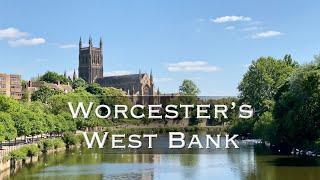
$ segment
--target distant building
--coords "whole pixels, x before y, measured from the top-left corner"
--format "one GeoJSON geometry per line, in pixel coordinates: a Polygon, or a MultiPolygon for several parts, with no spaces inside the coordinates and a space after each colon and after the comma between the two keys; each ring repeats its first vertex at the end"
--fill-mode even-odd
{"type": "Polygon", "coordinates": [[[112,87],[120,89],[124,91],[129,95],[134,96],[142,96],[137,99],[137,103],[146,104],[152,104],[154,100],[151,96],[158,95],[154,88],[154,83],[152,73],[152,71],[149,76],[148,74],[139,72],[139,74],[133,74],[117,76],[113,76],[103,77],[103,57],[102,40],[100,39],[99,47],[93,47],[91,36],[89,39],[89,47],[83,47],[82,44],[81,37],[79,43],[79,77],[83,79],[89,83],[97,83],[104,87],[112,87]]]}
{"type": "MultiPolygon", "coordinates": [[[[57,83],[58,84],[53,83],[49,83],[42,81],[29,81],[26,84],[24,88],[24,92],[29,94],[30,95],[34,92],[41,88],[41,87],[45,87],[44,86],[54,90],[59,90],[65,93],[68,93],[73,92],[73,89],[71,85],[67,84],[68,85],[57,83]]],[[[30,99],[30,96],[29,97],[30,99]]]]}
{"type": "Polygon", "coordinates": [[[20,75],[8,74],[0,73],[0,94],[4,94],[8,96],[18,100],[22,98],[22,90],[21,81],[21,77],[20,75]]]}

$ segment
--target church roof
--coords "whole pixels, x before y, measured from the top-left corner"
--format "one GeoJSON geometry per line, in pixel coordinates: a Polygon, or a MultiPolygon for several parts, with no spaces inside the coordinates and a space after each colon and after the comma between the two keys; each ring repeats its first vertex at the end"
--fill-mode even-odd
{"type": "MultiPolygon", "coordinates": [[[[100,84],[101,86],[110,87],[120,88],[126,91],[127,89],[132,90],[133,86],[136,89],[138,89],[140,85],[140,83],[139,74],[129,74],[129,75],[111,76],[109,76],[101,78],[96,79],[96,82],[100,84]]],[[[141,74],[142,77],[147,74],[143,73],[145,74],[141,74]]]]}

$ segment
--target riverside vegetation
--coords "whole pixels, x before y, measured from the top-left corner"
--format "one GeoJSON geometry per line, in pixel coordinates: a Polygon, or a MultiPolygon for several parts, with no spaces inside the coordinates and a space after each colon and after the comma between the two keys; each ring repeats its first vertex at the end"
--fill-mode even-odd
{"type": "MultiPolygon", "coordinates": [[[[195,130],[219,130],[248,137],[260,138],[283,152],[288,153],[294,148],[316,150],[320,150],[320,110],[320,56],[316,56],[312,62],[301,66],[293,60],[289,54],[282,59],[276,59],[272,57],[262,57],[252,62],[240,83],[238,87],[240,93],[238,98],[226,98],[215,100],[201,100],[207,101],[211,104],[224,104],[229,105],[235,101],[237,105],[250,104],[254,109],[254,117],[250,119],[238,119],[236,110],[228,112],[228,119],[218,118],[207,119],[211,126],[224,125],[221,129],[197,127],[203,120],[195,118],[192,112],[188,127],[179,127],[175,130],[191,131],[195,130]]],[[[62,75],[49,71],[38,79],[49,82],[71,83],[75,91],[67,94],[44,87],[31,94],[25,94],[24,101],[19,102],[0,94],[0,142],[7,141],[14,141],[16,137],[32,137],[43,133],[49,136],[58,136],[78,130],[89,130],[99,126],[111,130],[116,130],[115,126],[122,125],[122,131],[128,133],[136,131],[147,131],[166,132],[176,127],[148,128],[144,125],[152,123],[156,120],[144,118],[138,121],[130,118],[125,120],[111,118],[107,120],[100,119],[91,114],[88,119],[79,118],[73,119],[70,114],[67,102],[77,103],[81,100],[85,105],[91,102],[113,106],[117,104],[126,104],[132,106],[131,102],[124,92],[118,89],[101,87],[97,84],[87,84],[83,79],[77,79],[72,82],[62,75]],[[142,128],[130,128],[130,125],[141,125],[142,128]],[[32,102],[27,102],[28,96],[31,96],[32,102]]],[[[200,100],[196,98],[200,91],[197,86],[190,80],[185,80],[179,88],[181,94],[189,97],[177,97],[172,100],[171,104],[178,104],[182,101],[187,104],[200,100]]],[[[160,123],[167,124],[166,120],[160,123]]]]}

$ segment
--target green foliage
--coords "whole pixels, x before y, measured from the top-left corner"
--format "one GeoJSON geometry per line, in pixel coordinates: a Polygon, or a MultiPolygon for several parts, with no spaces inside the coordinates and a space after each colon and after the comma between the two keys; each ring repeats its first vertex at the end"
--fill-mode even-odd
{"type": "Polygon", "coordinates": [[[96,83],[91,83],[93,84],[89,84],[86,88],[86,91],[94,95],[95,95],[99,96],[103,94],[103,89],[100,85],[96,83]]]}
{"type": "Polygon", "coordinates": [[[65,145],[62,139],[60,138],[57,138],[53,139],[46,139],[42,140],[38,143],[38,147],[39,147],[41,151],[46,152],[46,151],[55,149],[64,147],[65,145]]]}
{"type": "Polygon", "coordinates": [[[40,101],[44,103],[46,103],[48,99],[49,98],[54,95],[56,94],[60,94],[62,93],[61,91],[57,91],[50,88],[46,86],[43,86],[39,88],[39,89],[32,93],[31,98],[32,101],[40,101]]]}
{"type": "Polygon", "coordinates": [[[78,140],[76,136],[72,133],[65,133],[62,139],[63,139],[63,140],[67,147],[71,146],[72,145],[76,145],[78,140]]]}
{"type": "Polygon", "coordinates": [[[200,92],[199,88],[196,85],[192,80],[184,80],[182,84],[179,88],[180,93],[183,95],[188,95],[195,96],[199,94],[200,92]]]}
{"type": "Polygon", "coordinates": [[[294,62],[293,64],[291,57],[287,55],[284,60],[278,60],[271,57],[262,57],[255,61],[253,61],[248,70],[244,76],[238,87],[240,94],[240,101],[247,103],[253,106],[255,110],[255,115],[259,116],[261,114],[266,111],[272,111],[272,102],[277,90],[288,78],[294,71],[297,66],[294,62]]]}
{"type": "Polygon", "coordinates": [[[278,136],[282,141],[282,142],[295,147],[300,147],[305,144],[309,144],[317,140],[320,136],[320,132],[319,128],[320,124],[320,100],[320,64],[314,63],[302,67],[296,72],[292,76],[287,82],[282,85],[275,97],[276,102],[275,107],[274,115],[278,126],[278,136]]]}
{"type": "Polygon", "coordinates": [[[276,135],[277,127],[272,114],[271,112],[264,112],[255,123],[253,128],[253,132],[254,136],[270,142],[274,142],[276,138],[276,135]]]}
{"type": "Polygon", "coordinates": [[[40,81],[44,81],[48,83],[54,83],[56,84],[60,82],[62,84],[68,84],[69,80],[68,78],[55,72],[47,71],[49,72],[47,72],[39,78],[40,81]]]}
{"type": "Polygon", "coordinates": [[[35,144],[30,144],[32,145],[26,145],[18,149],[14,150],[9,153],[9,157],[12,159],[18,160],[25,159],[28,157],[32,157],[38,154],[40,151],[39,147],[35,144]]]}
{"type": "Polygon", "coordinates": [[[76,80],[72,82],[72,87],[73,89],[82,88],[87,88],[88,85],[86,81],[81,78],[80,78],[76,79],[76,80]]]}
{"type": "Polygon", "coordinates": [[[4,138],[6,140],[11,140],[17,137],[17,131],[13,124],[15,124],[11,117],[9,113],[1,112],[0,113],[0,126],[5,130],[0,132],[0,139],[1,137],[4,138]]]}

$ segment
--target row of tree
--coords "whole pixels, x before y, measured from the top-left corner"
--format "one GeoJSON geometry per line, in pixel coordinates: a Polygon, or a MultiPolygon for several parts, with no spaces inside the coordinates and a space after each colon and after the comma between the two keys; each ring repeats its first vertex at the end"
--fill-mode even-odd
{"type": "Polygon", "coordinates": [[[239,85],[238,88],[240,92],[239,102],[251,104],[254,108],[255,112],[254,118],[250,120],[238,120],[234,122],[230,132],[237,133],[244,135],[253,135],[286,150],[290,150],[293,148],[309,148],[319,143],[320,131],[319,127],[320,123],[320,57],[316,56],[312,62],[304,65],[300,65],[291,59],[291,55],[287,55],[282,59],[277,59],[270,57],[262,57],[252,62],[239,85]]]}

